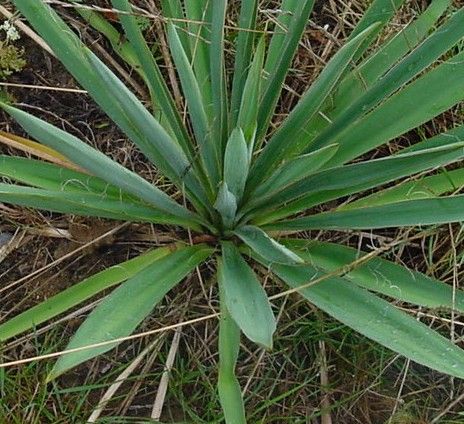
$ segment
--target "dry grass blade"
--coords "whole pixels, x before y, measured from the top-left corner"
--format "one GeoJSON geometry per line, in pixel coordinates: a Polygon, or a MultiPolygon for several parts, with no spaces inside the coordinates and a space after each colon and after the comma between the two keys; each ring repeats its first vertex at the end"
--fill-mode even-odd
{"type": "Polygon", "coordinates": [[[172,330],[188,325],[191,325],[200,322],[219,317],[220,313],[216,313],[208,315],[202,317],[189,320],[183,322],[144,332],[131,335],[132,336],[123,337],[89,345],[84,346],[77,348],[64,350],[43,355],[27,358],[20,360],[0,363],[0,369],[33,362],[47,359],[56,358],[66,354],[83,351],[126,341],[133,340],[147,336],[172,330]]]}
{"type": "Polygon", "coordinates": [[[0,142],[8,146],[35,156],[60,166],[70,169],[85,173],[88,172],[68,160],[64,156],[52,149],[39,143],[33,141],[4,131],[0,131],[0,142]]]}
{"type": "Polygon", "coordinates": [[[121,374],[117,377],[115,381],[107,390],[102,397],[97,406],[90,416],[87,421],[89,423],[95,423],[99,418],[105,407],[112,398],[119,388],[135,370],[139,366],[142,361],[150,352],[154,350],[158,351],[164,339],[164,335],[162,335],[155,340],[140,353],[121,374]]]}
{"type": "Polygon", "coordinates": [[[172,369],[174,362],[179,346],[181,335],[182,327],[178,327],[175,332],[167,358],[164,371],[163,372],[158,389],[155,399],[151,414],[151,418],[155,420],[159,420],[161,416],[167,390],[168,389],[169,375],[172,369]]]}

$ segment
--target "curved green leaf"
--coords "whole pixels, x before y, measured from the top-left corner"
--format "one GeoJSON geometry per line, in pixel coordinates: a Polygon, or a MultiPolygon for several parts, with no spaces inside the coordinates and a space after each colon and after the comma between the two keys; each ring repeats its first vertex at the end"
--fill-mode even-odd
{"type": "Polygon", "coordinates": [[[8,184],[0,183],[0,201],[28,207],[61,213],[65,213],[83,216],[91,216],[128,221],[178,225],[188,228],[200,230],[200,226],[194,221],[178,217],[141,203],[125,198],[108,197],[103,194],[88,193],[80,191],[54,191],[8,184]]]}
{"type": "Polygon", "coordinates": [[[0,341],[5,341],[27,330],[34,329],[41,324],[102,292],[102,291],[131,278],[156,261],[164,257],[172,252],[172,248],[168,247],[163,247],[149,252],[132,259],[111,267],[91,276],[53,296],[33,307],[1,324],[0,325],[0,341]]]}
{"type": "Polygon", "coordinates": [[[268,235],[258,227],[246,225],[234,230],[234,234],[236,235],[252,249],[261,256],[272,263],[289,264],[296,264],[304,262],[299,256],[283,245],[279,243],[268,235]]]}
{"type": "Polygon", "coordinates": [[[307,123],[319,112],[321,106],[334,89],[344,71],[350,66],[352,58],[361,44],[375,29],[378,25],[373,25],[361,33],[351,41],[342,47],[330,61],[316,80],[304,94],[296,106],[285,121],[280,126],[267,144],[257,159],[252,171],[250,186],[254,188],[263,177],[269,174],[273,167],[278,166],[283,159],[292,157],[304,148],[300,142],[306,138],[300,133],[307,123]]]}
{"type": "Polygon", "coordinates": [[[258,114],[257,138],[259,147],[259,142],[264,136],[278,101],[284,81],[294,56],[303,32],[305,28],[314,5],[314,0],[285,0],[285,4],[289,6],[287,11],[284,10],[283,13],[289,13],[288,18],[284,15],[284,20],[288,25],[284,24],[284,28],[289,27],[281,39],[279,33],[275,47],[272,40],[269,48],[268,57],[265,66],[265,71],[268,75],[267,82],[264,86],[258,114]],[[270,61],[274,54],[275,62],[270,61]]]}
{"type": "MultiPolygon", "coordinates": [[[[159,259],[125,282],[104,299],[88,317],[80,327],[69,343],[66,349],[73,349],[108,341],[130,335],[140,323],[175,285],[212,253],[212,249],[199,245],[180,249],[159,259]]],[[[48,377],[48,381],[54,379],[68,370],[115,347],[119,343],[116,342],[99,347],[82,350],[76,352],[65,354],[58,359],[48,377]]]]}
{"type": "Polygon", "coordinates": [[[207,175],[212,187],[216,187],[220,179],[219,174],[219,159],[214,145],[211,136],[207,115],[205,110],[199,85],[187,56],[183,49],[182,44],[177,31],[173,24],[169,22],[167,26],[168,30],[168,38],[172,54],[180,79],[182,85],[183,91],[190,115],[192,124],[200,151],[200,155],[204,164],[207,175]]]}
{"type": "MultiPolygon", "coordinates": [[[[464,291],[458,289],[454,291],[451,285],[429,277],[419,272],[411,270],[387,260],[375,256],[367,262],[354,267],[344,274],[344,278],[366,289],[403,301],[430,308],[440,308],[453,309],[460,312],[464,312],[464,291]]],[[[341,269],[356,262],[367,253],[355,249],[337,244],[317,241],[289,240],[284,243],[293,249],[311,265],[329,272],[341,269]]]]}
{"type": "Polygon", "coordinates": [[[248,74],[248,80],[251,74],[248,70],[250,64],[252,60],[252,54],[253,42],[255,35],[254,31],[255,27],[258,8],[258,0],[241,1],[240,14],[238,25],[239,26],[236,44],[236,48],[234,68],[234,72],[231,95],[231,127],[237,126],[237,119],[242,101],[244,89],[248,74]]]}
{"type": "Polygon", "coordinates": [[[266,230],[299,230],[322,229],[373,229],[393,227],[403,227],[450,223],[464,221],[464,195],[424,199],[398,202],[379,206],[362,208],[344,211],[327,212],[302,218],[264,225],[266,230]]]}
{"type": "Polygon", "coordinates": [[[345,196],[363,191],[418,172],[453,162],[462,158],[464,154],[463,143],[458,143],[417,152],[391,156],[384,158],[367,161],[325,170],[310,176],[290,186],[285,190],[266,198],[256,199],[267,209],[284,204],[283,208],[272,211],[262,217],[258,218],[259,222],[267,222],[305,210],[319,204],[345,196]]]}
{"type": "MultiPolygon", "coordinates": [[[[400,311],[386,301],[363,289],[341,278],[330,278],[300,291],[301,295],[331,316],[369,338],[406,357],[418,363],[447,374],[464,378],[464,352],[450,341],[431,329],[426,325],[400,311]]],[[[297,288],[325,275],[310,266],[296,267],[281,265],[277,265],[272,268],[276,274],[292,288],[297,288]]]]}
{"type": "Polygon", "coordinates": [[[247,264],[234,244],[230,242],[222,242],[222,259],[218,258],[218,281],[224,296],[224,302],[233,319],[238,325],[242,331],[250,340],[268,348],[272,348],[272,340],[273,334],[276,328],[276,322],[267,296],[263,288],[252,270],[247,264]]]}
{"type": "Polygon", "coordinates": [[[115,162],[105,155],[72,135],[50,124],[27,113],[0,102],[0,107],[7,111],[28,133],[42,143],[54,149],[69,158],[75,163],[93,174],[131,194],[168,213],[182,218],[193,219],[194,215],[186,209],[174,201],[167,195],[144,179],[115,162]]]}

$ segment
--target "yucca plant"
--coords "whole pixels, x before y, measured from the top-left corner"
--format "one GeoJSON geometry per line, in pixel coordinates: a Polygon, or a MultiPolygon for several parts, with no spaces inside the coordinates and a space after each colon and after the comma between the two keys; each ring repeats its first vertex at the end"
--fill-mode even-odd
{"type": "MultiPolygon", "coordinates": [[[[235,370],[242,334],[251,341],[271,350],[276,324],[273,308],[257,275],[269,274],[333,317],[362,334],[416,362],[450,375],[464,378],[464,352],[442,335],[393,306],[385,297],[424,306],[464,312],[464,293],[425,275],[376,256],[346,246],[299,237],[299,232],[311,230],[367,230],[451,223],[464,220],[464,195],[455,194],[464,183],[464,170],[454,165],[451,171],[444,166],[464,158],[464,127],[460,126],[382,158],[370,160],[367,153],[435,117],[464,100],[464,53],[458,47],[464,36],[464,8],[450,10],[452,0],[433,0],[425,11],[399,33],[380,44],[374,42],[404,0],[374,0],[357,26],[283,122],[271,126],[284,82],[313,7],[315,0],[281,0],[273,31],[259,31],[258,0],[244,0],[238,3],[240,11],[233,51],[233,74],[226,72],[225,25],[228,0],[166,0],[162,2],[166,35],[188,111],[188,122],[183,121],[164,76],[141,31],[129,0],[111,0],[126,36],[117,51],[144,79],[152,99],[149,111],[101,60],[97,58],[44,0],[12,1],[96,102],[185,198],[177,200],[70,134],[3,101],[0,106],[18,122],[29,135],[79,166],[83,172],[21,157],[5,156],[0,157],[0,201],[56,212],[173,226],[203,236],[178,240],[175,246],[158,248],[91,277],[0,325],[1,342],[37,326],[114,285],[121,284],[92,311],[69,343],[68,350],[101,343],[98,347],[73,351],[59,358],[48,379],[53,379],[73,367],[114,347],[118,342],[106,343],[129,335],[174,286],[205,261],[215,264],[220,302],[218,391],[226,423],[244,423],[246,415],[235,370]]],[[[108,22],[94,10],[78,9],[94,26],[114,35],[108,22]]]]}

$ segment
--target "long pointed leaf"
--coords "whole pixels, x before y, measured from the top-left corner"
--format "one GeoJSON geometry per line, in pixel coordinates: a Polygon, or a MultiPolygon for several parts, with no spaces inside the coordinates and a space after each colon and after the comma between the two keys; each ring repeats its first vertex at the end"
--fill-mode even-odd
{"type": "Polygon", "coordinates": [[[232,86],[231,101],[231,127],[237,126],[237,119],[243,96],[242,96],[248,75],[250,75],[248,69],[252,59],[252,50],[254,37],[255,35],[253,31],[255,28],[258,5],[258,0],[242,1],[241,3],[238,33],[237,37],[234,70],[234,74],[232,86]]]}
{"type": "Polygon", "coordinates": [[[235,236],[236,235],[252,249],[261,256],[272,263],[289,264],[296,264],[305,262],[300,257],[289,249],[272,238],[259,228],[252,226],[242,226],[234,231],[235,236]]]}
{"type": "MultiPolygon", "coordinates": [[[[343,111],[328,128],[319,135],[310,145],[310,149],[319,148],[329,143],[336,142],[340,136],[351,128],[355,127],[360,118],[390,95],[403,86],[450,49],[464,37],[464,28],[462,24],[464,17],[464,8],[457,12],[444,24],[439,28],[418,47],[380,79],[364,94],[343,111]]],[[[450,60],[439,68],[448,73],[453,63],[457,65],[462,61],[463,53],[450,60]]],[[[437,74],[436,70],[426,75],[423,79],[437,74]]],[[[424,113],[424,104],[418,102],[421,106],[418,110],[424,113]]],[[[403,90],[397,97],[407,90],[403,90]]],[[[459,70],[454,72],[460,74],[459,70]]],[[[343,143],[348,144],[349,140],[343,143]]]]}
{"type": "MultiPolygon", "coordinates": [[[[458,289],[454,291],[451,285],[429,277],[419,272],[411,270],[384,259],[376,257],[365,263],[354,267],[348,272],[344,274],[344,278],[366,289],[403,301],[430,308],[442,308],[453,309],[460,312],[464,312],[464,291],[458,289]]],[[[295,250],[311,265],[329,272],[344,268],[356,262],[366,254],[355,249],[337,244],[324,242],[309,242],[302,240],[288,240],[288,246],[295,250]]]]}
{"type": "Polygon", "coordinates": [[[177,31],[172,23],[168,23],[168,37],[171,48],[171,52],[180,78],[195,134],[198,145],[199,145],[200,153],[207,175],[212,187],[216,187],[220,179],[219,174],[219,159],[212,138],[206,111],[203,105],[201,91],[188,58],[183,48],[177,31]]]}
{"type": "Polygon", "coordinates": [[[253,168],[250,186],[255,187],[259,180],[268,173],[285,158],[290,158],[297,152],[302,150],[300,143],[300,133],[308,121],[316,115],[323,103],[331,93],[345,70],[350,64],[353,57],[360,45],[375,29],[377,25],[373,25],[361,33],[351,41],[341,48],[324,69],[320,75],[306,92],[288,117],[272,137],[258,158],[253,168]]]}
{"type": "Polygon", "coordinates": [[[370,206],[376,206],[408,200],[414,200],[430,198],[435,198],[443,194],[459,190],[464,186],[464,169],[457,169],[452,171],[443,170],[439,174],[402,183],[391,188],[379,191],[370,195],[341,206],[337,210],[347,210],[360,208],[370,206]]]}
{"type": "Polygon", "coordinates": [[[55,212],[86,216],[91,216],[128,221],[178,225],[188,228],[200,230],[200,226],[194,221],[179,217],[143,204],[128,199],[112,197],[107,197],[103,194],[87,193],[80,191],[67,191],[46,190],[9,184],[0,183],[0,201],[23,206],[55,212]]]}
{"type": "Polygon", "coordinates": [[[381,159],[373,160],[321,171],[298,182],[270,198],[263,198],[259,200],[266,207],[278,206],[294,199],[299,198],[287,204],[279,210],[270,212],[266,220],[289,215],[312,207],[319,204],[351,194],[357,193],[389,182],[402,177],[435,167],[447,164],[462,158],[464,154],[463,143],[458,143],[445,146],[402,155],[396,155],[381,159]]]}
{"type": "Polygon", "coordinates": [[[193,149],[190,143],[188,135],[177,110],[176,105],[150,49],[147,44],[137,22],[136,17],[132,15],[132,7],[128,0],[112,0],[113,7],[126,13],[119,14],[119,19],[123,26],[125,33],[133,48],[138,61],[145,76],[155,108],[159,108],[162,115],[160,119],[160,123],[167,121],[168,125],[167,129],[171,129],[177,141],[189,159],[192,160],[194,156],[193,149]]]}
{"type": "Polygon", "coordinates": [[[32,136],[44,144],[56,150],[72,160],[82,168],[129,193],[133,194],[150,204],[170,214],[184,218],[194,218],[193,214],[175,202],[163,192],[139,176],[113,161],[103,154],[70,134],[51,125],[25,112],[2,103],[0,103],[0,107],[4,109],[32,136]]]}
{"type": "Polygon", "coordinates": [[[259,99],[261,93],[263,64],[265,49],[264,38],[261,38],[256,49],[254,58],[250,67],[250,69],[243,88],[239,112],[238,113],[237,125],[244,130],[245,139],[248,143],[250,152],[252,152],[254,146],[257,124],[259,102],[252,99],[259,99]]]}
{"type": "Polygon", "coordinates": [[[282,164],[266,181],[259,185],[253,194],[254,198],[262,197],[266,195],[275,193],[283,190],[290,185],[302,180],[311,175],[316,173],[329,160],[335,155],[338,149],[338,145],[330,145],[308,154],[299,156],[282,164]]]}
{"type": "Polygon", "coordinates": [[[172,247],[163,247],[141,255],[135,258],[111,267],[89,277],[76,284],[49,298],[37,305],[16,316],[1,324],[0,325],[0,341],[5,341],[19,334],[32,329],[87,300],[107,289],[128,279],[131,278],[156,261],[164,257],[172,252],[172,247]]]}
{"type": "Polygon", "coordinates": [[[222,153],[225,146],[225,139],[228,129],[227,93],[226,89],[224,43],[224,30],[227,4],[228,0],[213,0],[212,5],[211,45],[210,65],[211,73],[212,99],[213,111],[214,118],[212,123],[213,133],[219,153],[222,153]]]}
{"type": "MultiPolygon", "coordinates": [[[[193,269],[203,261],[212,253],[212,249],[199,245],[180,249],[162,258],[147,267],[116,289],[99,304],[80,327],[69,343],[66,349],[73,349],[112,340],[130,335],[145,317],[150,314],[153,309],[171,289],[193,269]]],[[[49,381],[57,377],[72,368],[115,347],[118,342],[103,346],[79,351],[63,355],[55,364],[48,377],[49,381]]]]}
{"type": "MultiPolygon", "coordinates": [[[[340,278],[330,278],[308,288],[301,289],[301,294],[313,304],[341,322],[369,338],[425,366],[456,377],[464,378],[464,352],[448,340],[422,323],[395,308],[384,300],[355,285],[340,278]]],[[[297,288],[323,275],[309,266],[299,267],[277,265],[273,267],[276,274],[292,288],[297,288]]]]}
{"type": "Polygon", "coordinates": [[[119,199],[123,197],[127,198],[129,196],[122,192],[120,188],[110,184],[100,178],[49,163],[22,157],[8,156],[0,155],[0,175],[31,186],[48,190],[60,191],[76,191],[99,194],[119,199]]]}
{"type": "Polygon", "coordinates": [[[380,206],[362,208],[344,211],[327,212],[303,218],[285,221],[266,225],[265,228],[269,230],[298,230],[321,229],[370,229],[394,227],[403,227],[460,222],[464,221],[464,195],[444,197],[397,202],[380,206]]]}
{"type": "Polygon", "coordinates": [[[289,10],[291,14],[291,20],[288,25],[288,32],[284,37],[284,39],[277,42],[277,48],[273,50],[273,45],[271,40],[270,51],[269,55],[273,51],[278,51],[275,64],[271,66],[268,59],[264,68],[269,74],[260,104],[260,108],[258,117],[257,140],[260,141],[264,136],[279,98],[283,83],[296,51],[299,41],[307,23],[310,14],[314,5],[314,0],[291,0],[286,2],[291,4],[289,10]]]}
{"type": "Polygon", "coordinates": [[[221,292],[221,312],[219,332],[219,362],[218,389],[220,401],[224,412],[226,423],[242,424],[246,424],[245,411],[239,383],[235,373],[235,369],[240,346],[240,329],[234,321],[225,304],[224,293],[221,292]]]}

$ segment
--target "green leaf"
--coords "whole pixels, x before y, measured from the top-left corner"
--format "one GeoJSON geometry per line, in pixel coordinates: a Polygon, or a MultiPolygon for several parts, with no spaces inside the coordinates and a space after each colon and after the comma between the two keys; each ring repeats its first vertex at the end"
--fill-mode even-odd
{"type": "Polygon", "coordinates": [[[194,215],[183,207],[175,202],[167,195],[139,176],[113,161],[102,153],[83,142],[76,137],[45,122],[25,112],[2,103],[0,103],[1,107],[6,111],[32,136],[42,143],[54,149],[69,158],[76,164],[87,170],[92,174],[116,186],[125,191],[134,195],[168,214],[182,218],[193,219],[194,215]]]}
{"type": "Polygon", "coordinates": [[[355,62],[360,57],[375,38],[400,8],[405,1],[406,0],[373,0],[370,6],[349,36],[348,42],[349,41],[356,37],[356,36],[375,23],[379,23],[376,29],[363,43],[354,59],[355,62]]]}
{"type": "MultiPolygon", "coordinates": [[[[450,49],[464,37],[464,28],[462,24],[464,16],[464,8],[457,12],[444,24],[384,76],[376,81],[369,90],[355,101],[340,114],[329,127],[316,137],[309,147],[310,150],[318,148],[343,138],[343,142],[336,163],[342,163],[364,152],[358,147],[364,143],[354,143],[348,134],[356,131],[357,142],[361,134],[364,139],[371,140],[366,132],[360,132],[360,127],[367,120],[371,121],[375,116],[375,121],[390,122],[396,124],[393,110],[386,113],[385,109],[395,101],[402,98],[405,103],[401,106],[397,104],[394,106],[401,108],[402,116],[412,115],[416,120],[418,115],[429,115],[428,105],[433,102],[432,110],[437,111],[432,117],[440,113],[440,106],[441,100],[434,97],[434,90],[442,89],[446,100],[456,98],[447,109],[464,97],[451,94],[449,90],[463,92],[459,88],[459,78],[462,84],[463,53],[457,55],[417,80],[395,95],[363,119],[361,118],[367,113],[393,93],[402,87],[450,49]],[[412,87],[417,87],[426,81],[428,86],[421,86],[424,91],[422,97],[428,96],[429,102],[419,101],[419,97],[411,93],[412,87]],[[342,154],[342,149],[351,154],[347,160],[342,154]],[[442,83],[445,79],[448,83],[445,91],[442,83]],[[455,77],[448,80],[448,75],[455,77]],[[409,114],[410,109],[415,112],[409,114]]],[[[419,122],[414,122],[414,126],[420,125],[423,121],[419,118],[419,122]]]]}
{"type": "Polygon", "coordinates": [[[81,191],[62,191],[48,190],[0,183],[0,201],[28,207],[62,213],[84,216],[91,216],[128,221],[178,225],[188,228],[202,231],[201,227],[194,221],[172,215],[168,213],[129,199],[110,197],[100,194],[88,193],[81,191]]]}
{"type": "Polygon", "coordinates": [[[426,170],[435,167],[444,165],[462,158],[464,154],[463,143],[456,143],[445,146],[417,152],[391,156],[385,158],[363,162],[325,170],[304,179],[271,197],[259,199],[261,204],[270,209],[281,204],[286,204],[282,209],[272,211],[264,216],[259,218],[259,222],[274,220],[312,207],[325,202],[369,189],[405,176],[426,170]],[[298,200],[287,203],[294,199],[298,200]]]}
{"type": "Polygon", "coordinates": [[[135,200],[123,192],[117,187],[108,183],[100,178],[42,161],[21,157],[0,155],[0,175],[28,185],[52,191],[73,191],[98,194],[119,199],[123,198],[135,200]]]}
{"type": "Polygon", "coordinates": [[[356,66],[341,82],[331,97],[327,99],[321,113],[313,117],[301,130],[300,134],[301,144],[306,146],[318,134],[332,122],[352,103],[361,96],[407,53],[417,46],[429,33],[451,2],[451,0],[434,0],[426,11],[420,15],[418,19],[407,26],[384,44],[362,63],[356,66]]]}
{"type": "Polygon", "coordinates": [[[314,0],[287,0],[286,3],[290,6],[288,11],[291,15],[291,20],[288,24],[288,30],[283,39],[276,40],[276,47],[273,46],[273,41],[271,40],[267,61],[265,65],[265,70],[269,75],[263,91],[258,117],[257,138],[258,141],[263,138],[268,128],[271,119],[279,98],[285,78],[286,77],[300,40],[307,23],[314,4],[314,0]],[[269,57],[273,57],[274,54],[276,58],[274,64],[269,57]]]}
{"type": "Polygon", "coordinates": [[[272,348],[272,340],[273,334],[276,328],[276,322],[267,296],[263,288],[252,270],[247,264],[236,247],[230,242],[222,242],[222,259],[218,259],[218,278],[219,284],[224,295],[225,304],[232,317],[242,331],[250,340],[268,348],[272,348]]]}
{"type": "Polygon", "coordinates": [[[37,305],[12,318],[0,325],[0,341],[5,341],[15,336],[28,330],[34,329],[41,324],[76,306],[85,301],[102,292],[102,291],[133,277],[153,263],[173,252],[170,247],[162,247],[141,255],[135,258],[111,267],[91,276],[53,296],[49,298],[37,305]]]}
{"type": "MultiPolygon", "coordinates": [[[[15,7],[27,18],[29,22],[39,33],[51,47],[58,58],[68,70],[76,79],[80,85],[86,89],[92,97],[110,117],[126,134],[134,142],[141,145],[147,154],[147,136],[149,140],[153,138],[153,132],[141,135],[134,125],[132,121],[126,113],[131,112],[132,104],[128,100],[135,99],[133,95],[93,53],[83,45],[81,41],[59,16],[54,12],[52,8],[42,1],[27,2],[15,0],[15,7]],[[109,79],[113,79],[109,87],[120,91],[122,97],[129,96],[127,101],[116,101],[112,92],[108,90],[107,83],[95,71],[95,67],[90,64],[89,57],[99,64],[96,68],[102,68],[101,72],[106,72],[109,79]]],[[[189,156],[188,161],[193,160],[189,156]]],[[[188,155],[187,149],[184,153],[188,155]]]]}
{"type": "Polygon", "coordinates": [[[188,58],[184,50],[176,29],[173,24],[169,22],[167,27],[168,29],[168,38],[172,54],[180,79],[191,119],[192,124],[199,147],[202,160],[209,180],[212,188],[217,186],[220,179],[219,174],[219,159],[217,156],[217,152],[212,140],[206,111],[203,105],[201,91],[188,58]]]}
{"type": "Polygon", "coordinates": [[[338,145],[334,144],[325,147],[314,152],[296,157],[285,162],[267,179],[260,185],[257,188],[253,194],[250,204],[257,203],[257,198],[271,195],[284,190],[289,186],[314,174],[329,160],[335,155],[338,149],[338,145]]]}
{"type": "Polygon", "coordinates": [[[258,0],[241,1],[239,22],[238,23],[234,71],[231,95],[231,127],[237,126],[237,119],[243,97],[244,88],[247,80],[247,75],[251,75],[248,69],[252,59],[252,54],[253,42],[255,35],[254,31],[255,29],[258,6],[258,0]]]}
{"type": "MultiPolygon", "coordinates": [[[[102,14],[84,6],[85,7],[76,7],[75,10],[97,31],[105,36],[110,43],[113,50],[118,55],[145,79],[145,77],[133,47],[128,40],[124,40],[120,33],[102,14]]],[[[77,2],[81,4],[82,0],[79,0],[77,2]]]]}
{"type": "MultiPolygon", "coordinates": [[[[441,372],[464,379],[464,352],[448,340],[431,329],[426,325],[398,310],[387,302],[371,293],[341,278],[329,278],[308,288],[301,289],[300,293],[310,302],[341,322],[369,338],[396,352],[409,358],[418,363],[441,372]]],[[[276,265],[272,268],[276,274],[292,288],[297,288],[325,275],[317,271],[312,266],[296,267],[281,265],[276,265]]]]}
{"type": "MultiPolygon", "coordinates": [[[[213,131],[213,136],[216,141],[218,152],[222,153],[225,146],[225,139],[228,129],[227,114],[228,116],[227,103],[227,96],[225,70],[225,58],[224,53],[225,49],[224,42],[224,32],[227,4],[228,0],[214,0],[212,4],[211,41],[210,54],[210,61],[213,115],[212,126],[213,131]]],[[[219,153],[218,157],[223,157],[219,153]]]]}
{"type": "Polygon", "coordinates": [[[261,38],[256,49],[254,58],[251,65],[242,93],[240,108],[238,115],[238,126],[243,129],[246,141],[249,146],[250,153],[253,149],[253,148],[257,125],[259,101],[252,99],[259,99],[260,97],[262,81],[262,76],[265,48],[264,38],[261,38]]]}
{"type": "Polygon", "coordinates": [[[239,202],[243,193],[247,179],[249,168],[249,154],[247,144],[245,140],[244,134],[241,128],[235,128],[232,132],[227,143],[224,160],[224,181],[231,193],[233,193],[238,203],[239,202]]]}
{"type": "Polygon", "coordinates": [[[459,190],[464,184],[464,169],[457,169],[452,171],[442,170],[439,174],[411,181],[404,182],[393,187],[373,193],[373,194],[340,206],[336,210],[347,210],[370,206],[376,206],[408,200],[414,200],[430,198],[435,198],[445,193],[459,190]]]}
{"type": "Polygon", "coordinates": [[[231,228],[233,225],[235,220],[237,209],[237,199],[234,194],[230,192],[228,188],[227,183],[222,182],[219,188],[216,201],[213,207],[220,213],[224,227],[227,229],[231,228]]]}
{"type": "Polygon", "coordinates": [[[372,229],[394,227],[403,227],[460,222],[464,221],[464,195],[453,196],[397,202],[380,206],[368,207],[344,211],[327,212],[303,218],[291,220],[265,225],[264,228],[268,230],[299,230],[322,229],[372,229]]]}
{"type": "Polygon", "coordinates": [[[353,57],[360,45],[375,29],[377,25],[373,25],[364,31],[340,49],[323,70],[320,75],[302,97],[295,108],[291,112],[287,119],[281,125],[266,145],[263,151],[257,159],[252,171],[250,186],[255,187],[264,174],[265,177],[276,166],[278,166],[283,159],[292,157],[296,153],[300,152],[305,147],[301,145],[301,140],[305,140],[305,136],[301,136],[301,131],[305,126],[319,111],[324,102],[332,92],[343,73],[350,65],[353,57]]]}
{"type": "Polygon", "coordinates": [[[234,234],[236,235],[252,249],[261,256],[272,263],[289,264],[296,264],[304,262],[298,255],[266,234],[264,231],[257,227],[246,225],[234,230],[234,234]]]}
{"type": "Polygon", "coordinates": [[[183,6],[181,0],[161,0],[161,4],[163,16],[169,20],[168,22],[175,22],[176,25],[180,30],[178,34],[182,44],[184,52],[185,52],[190,60],[192,59],[191,56],[190,43],[187,24],[185,15],[183,10],[183,6]]]}
{"type": "MultiPolygon", "coordinates": [[[[460,290],[453,291],[453,287],[440,281],[381,258],[374,257],[367,262],[354,267],[350,271],[343,274],[344,278],[366,289],[403,301],[430,308],[442,308],[453,309],[460,312],[464,312],[464,291],[460,290]]],[[[296,240],[288,240],[288,246],[295,250],[311,265],[329,272],[337,270],[352,264],[362,258],[366,253],[349,247],[327,242],[296,240]]]]}
{"type": "Polygon", "coordinates": [[[137,98],[96,56],[89,55],[88,59],[93,69],[100,78],[100,83],[111,97],[113,102],[121,107],[138,136],[133,140],[148,158],[181,189],[187,188],[187,194],[193,193],[195,197],[189,196],[193,203],[198,206],[198,200],[204,206],[208,205],[209,201],[203,187],[200,183],[194,169],[194,163],[190,162],[180,147],[162,127],[137,98]]]}
{"type": "Polygon", "coordinates": [[[235,369],[240,346],[240,330],[227,309],[224,298],[224,294],[221,290],[221,314],[219,328],[219,359],[218,392],[226,423],[242,424],[246,424],[245,411],[239,383],[235,373],[235,369]]]}
{"type": "Polygon", "coordinates": [[[409,147],[401,151],[403,152],[415,152],[437,147],[447,146],[454,143],[460,142],[464,142],[464,124],[440,134],[429,139],[424,140],[414,144],[409,147]]]}
{"type": "MultiPolygon", "coordinates": [[[[140,323],[175,285],[212,253],[212,249],[199,245],[180,249],[154,262],[116,289],[101,302],[80,327],[67,346],[68,350],[108,341],[130,335],[140,323]]],[[[72,368],[115,347],[119,343],[116,342],[99,347],[82,350],[61,356],[54,366],[48,377],[48,382],[72,368]]]]}
{"type": "Polygon", "coordinates": [[[212,2],[209,0],[184,0],[185,12],[187,20],[188,33],[193,66],[198,83],[202,94],[203,101],[209,117],[212,112],[212,94],[211,81],[210,58],[211,26],[211,14],[212,2]]]}
{"type": "Polygon", "coordinates": [[[400,59],[418,45],[427,36],[429,32],[436,24],[439,19],[451,4],[451,0],[434,0],[427,9],[414,21],[408,25],[383,45],[363,63],[355,67],[351,73],[344,78],[336,92],[333,101],[336,106],[332,110],[328,111],[328,115],[332,119],[336,116],[358,97],[359,97],[392,67],[400,59]]]}
{"type": "Polygon", "coordinates": [[[125,33],[133,48],[146,80],[152,99],[155,110],[159,109],[161,113],[160,123],[164,124],[167,120],[167,126],[163,125],[167,130],[171,129],[177,141],[190,160],[194,157],[193,150],[186,130],[178,111],[174,100],[166,84],[162,74],[144,37],[140,28],[136,17],[132,14],[133,8],[128,0],[112,0],[113,7],[124,12],[119,15],[119,19],[124,29],[125,33]]]}

